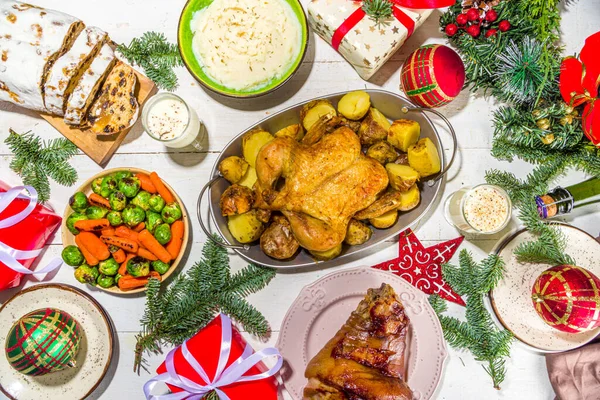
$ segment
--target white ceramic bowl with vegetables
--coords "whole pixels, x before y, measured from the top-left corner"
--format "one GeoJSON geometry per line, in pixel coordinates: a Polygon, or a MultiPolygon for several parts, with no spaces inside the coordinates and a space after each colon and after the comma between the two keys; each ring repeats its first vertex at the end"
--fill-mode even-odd
{"type": "Polygon", "coordinates": [[[186,250],[189,234],[189,220],[183,203],[174,190],[155,173],[136,168],[116,168],[101,172],[88,180],[73,194],[65,211],[62,225],[63,261],[74,268],[74,276],[79,282],[92,285],[109,292],[121,294],[137,293],[146,290],[146,284],[150,278],[163,280],[169,277],[177,267],[186,250]]]}

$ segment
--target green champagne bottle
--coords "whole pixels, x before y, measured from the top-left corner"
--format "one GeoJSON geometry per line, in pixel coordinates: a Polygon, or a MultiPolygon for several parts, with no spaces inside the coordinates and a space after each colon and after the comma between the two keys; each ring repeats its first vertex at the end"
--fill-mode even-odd
{"type": "Polygon", "coordinates": [[[574,209],[582,206],[600,202],[600,177],[596,177],[565,188],[557,187],[544,195],[535,197],[539,215],[541,219],[546,219],[570,213],[574,209]]]}

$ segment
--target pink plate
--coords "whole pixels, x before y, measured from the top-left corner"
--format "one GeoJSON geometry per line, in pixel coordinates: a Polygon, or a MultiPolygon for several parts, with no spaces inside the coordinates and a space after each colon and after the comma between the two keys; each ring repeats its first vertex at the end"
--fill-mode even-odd
{"type": "Polygon", "coordinates": [[[366,294],[368,288],[377,288],[384,282],[392,286],[401,300],[411,321],[411,328],[408,338],[409,344],[406,356],[408,368],[408,384],[413,391],[415,400],[426,400],[432,397],[440,381],[447,352],[446,345],[438,318],[423,293],[401,278],[388,272],[365,267],[342,270],[328,275],[303,288],[283,320],[277,346],[285,360],[284,367],[282,371],[285,387],[295,400],[301,400],[303,389],[307,382],[304,372],[308,363],[333,336],[341,327],[366,294]]]}

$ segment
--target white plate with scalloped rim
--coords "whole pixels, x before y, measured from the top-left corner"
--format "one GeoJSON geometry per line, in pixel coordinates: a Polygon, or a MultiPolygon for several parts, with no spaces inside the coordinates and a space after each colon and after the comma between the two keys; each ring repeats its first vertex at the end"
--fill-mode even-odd
{"type": "Polygon", "coordinates": [[[426,295],[401,278],[388,272],[366,267],[361,267],[338,271],[321,278],[315,282],[304,287],[284,318],[276,347],[279,349],[285,361],[282,373],[286,388],[294,399],[301,400],[303,389],[307,382],[304,374],[307,364],[338,331],[366,294],[369,288],[377,288],[386,283],[392,286],[405,307],[406,312],[411,321],[410,331],[407,337],[408,350],[405,356],[407,367],[408,385],[413,390],[413,400],[424,400],[432,398],[441,379],[444,363],[447,357],[447,350],[441,326],[435,312],[428,303],[426,295]]]}

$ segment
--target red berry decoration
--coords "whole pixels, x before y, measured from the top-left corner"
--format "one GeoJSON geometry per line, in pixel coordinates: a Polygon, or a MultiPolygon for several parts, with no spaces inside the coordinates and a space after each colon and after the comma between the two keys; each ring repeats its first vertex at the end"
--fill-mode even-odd
{"type": "Polygon", "coordinates": [[[544,271],[537,279],[532,289],[532,296],[533,304],[539,316],[549,325],[561,331],[573,333],[585,332],[600,326],[600,279],[586,269],[570,265],[559,265],[544,271]]]}
{"type": "Polygon", "coordinates": [[[453,36],[457,33],[458,29],[458,27],[456,24],[450,23],[445,28],[445,32],[448,36],[452,37],[453,36]]]}
{"type": "Polygon", "coordinates": [[[492,10],[487,11],[485,15],[485,20],[489,22],[493,22],[497,20],[498,16],[498,14],[495,10],[491,9],[492,10]]]}
{"type": "Polygon", "coordinates": [[[466,14],[468,20],[470,21],[474,21],[478,20],[480,16],[479,11],[478,9],[472,8],[468,10],[466,14]]]}
{"type": "Polygon", "coordinates": [[[464,26],[468,21],[467,15],[462,13],[458,15],[457,14],[456,20],[457,24],[461,26],[464,26]]]}
{"type": "Polygon", "coordinates": [[[497,34],[497,30],[495,29],[490,29],[485,33],[485,37],[488,38],[497,34]]]}
{"type": "Polygon", "coordinates": [[[475,38],[479,36],[481,31],[479,25],[472,25],[468,27],[467,28],[466,30],[468,34],[475,38]]]}
{"type": "Polygon", "coordinates": [[[498,28],[501,32],[505,32],[509,30],[511,27],[511,25],[509,21],[507,20],[503,20],[499,22],[498,28]]]}

